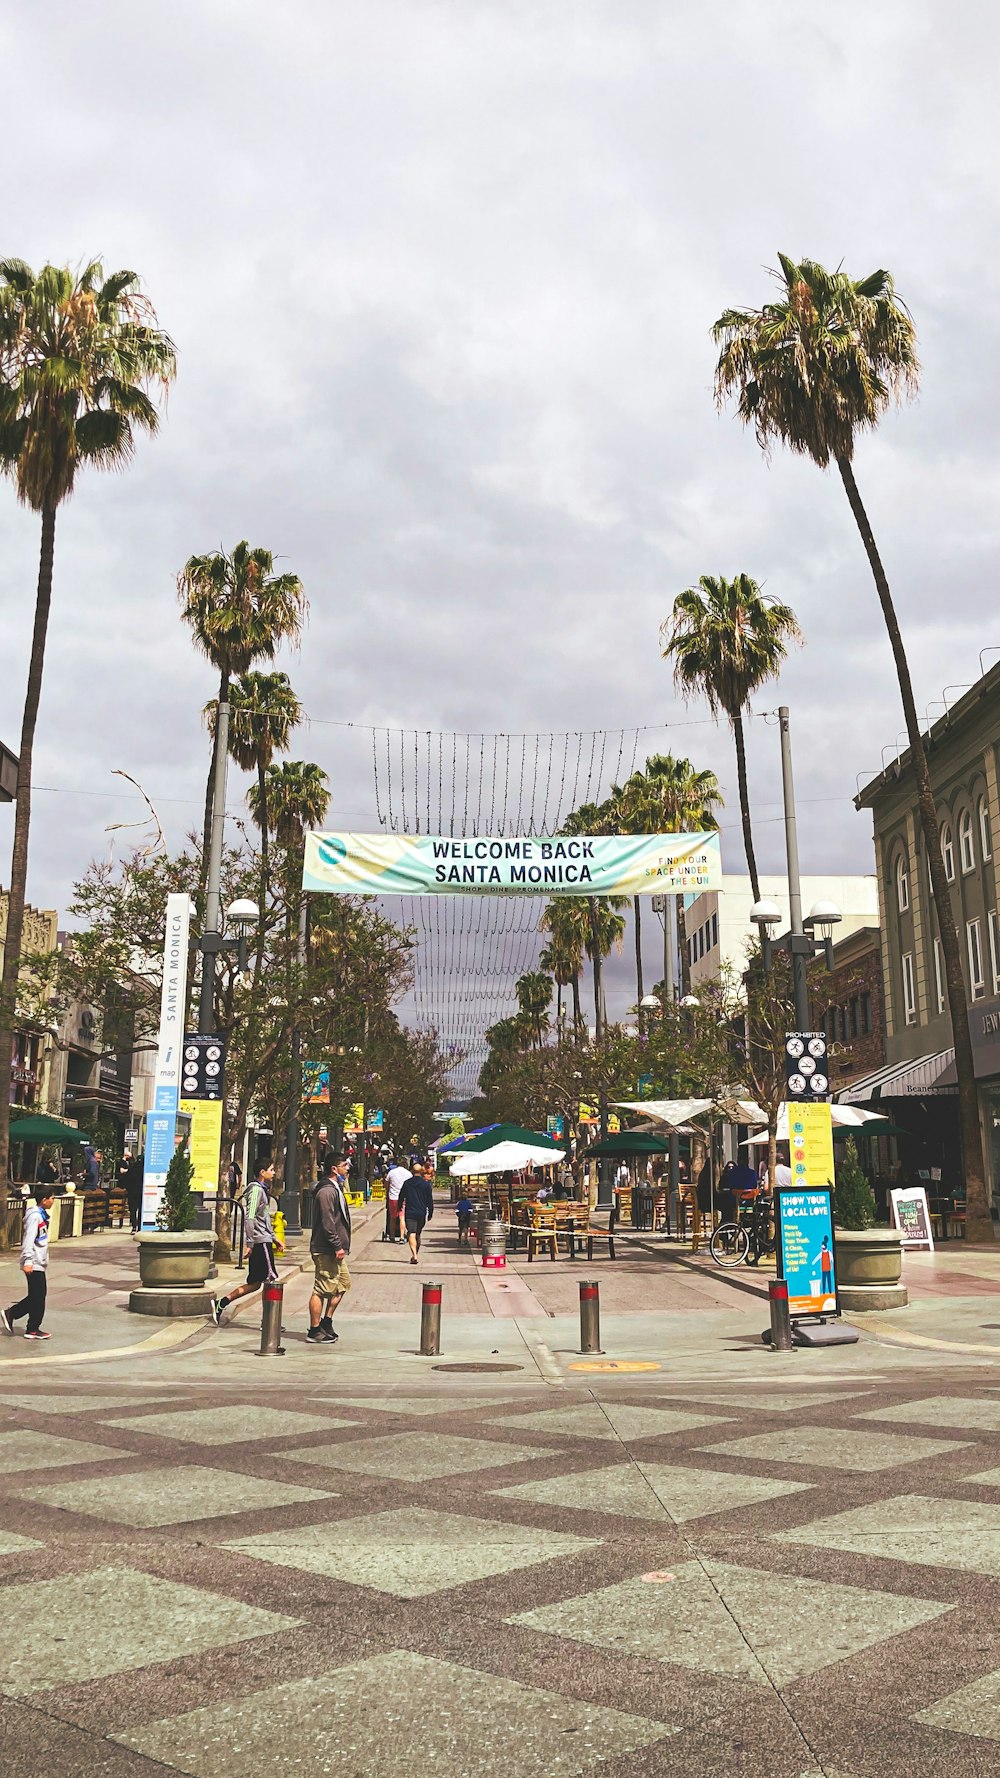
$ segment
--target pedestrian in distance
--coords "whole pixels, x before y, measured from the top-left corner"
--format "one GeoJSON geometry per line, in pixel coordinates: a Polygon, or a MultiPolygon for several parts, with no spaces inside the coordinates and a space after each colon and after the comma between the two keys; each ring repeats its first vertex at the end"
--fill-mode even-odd
{"type": "Polygon", "coordinates": [[[351,1244],[351,1218],[346,1196],[349,1163],[346,1157],[328,1163],[313,1190],[313,1210],[310,1250],[315,1270],[313,1292],[309,1301],[310,1324],[306,1337],[308,1344],[335,1343],[338,1338],[331,1321],[352,1283],[347,1262],[351,1244]]]}
{"type": "Polygon", "coordinates": [[[458,1229],[458,1247],[471,1247],[471,1228],[475,1207],[473,1201],[464,1195],[456,1204],[456,1209],[458,1229]]]}
{"type": "Polygon", "coordinates": [[[54,1194],[49,1186],[40,1186],[37,1202],[26,1207],[19,1267],[26,1278],[26,1295],[6,1311],[0,1311],[0,1328],[6,1335],[14,1335],[14,1322],[26,1316],[27,1326],[24,1337],[33,1340],[46,1340],[52,1336],[42,1328],[47,1296],[48,1240],[51,1207],[54,1201],[54,1194]]]}
{"type": "Polygon", "coordinates": [[[386,1173],[386,1222],[382,1240],[393,1243],[400,1238],[399,1209],[399,1196],[404,1184],[412,1175],[409,1167],[399,1160],[386,1173]]]}
{"type": "Polygon", "coordinates": [[[211,1319],[218,1326],[224,1310],[239,1299],[260,1289],[265,1282],[277,1280],[274,1262],[274,1233],[272,1220],[270,1188],[274,1177],[274,1166],[269,1164],[261,1168],[257,1179],[249,1185],[243,1198],[246,1238],[249,1248],[247,1281],[229,1293],[213,1300],[211,1308],[211,1319]]]}
{"type": "Polygon", "coordinates": [[[399,1213],[410,1249],[410,1264],[417,1265],[423,1230],[426,1224],[433,1217],[433,1192],[430,1179],[425,1176],[426,1170],[418,1165],[403,1186],[399,1196],[399,1213]]]}
{"type": "Polygon", "coordinates": [[[144,1166],[143,1155],[130,1156],[125,1181],[125,1188],[127,1196],[130,1218],[130,1228],[133,1233],[139,1232],[141,1224],[144,1166]]]}
{"type": "Polygon", "coordinates": [[[39,1160],[35,1176],[36,1185],[53,1185],[60,1182],[60,1171],[51,1156],[45,1155],[39,1160]]]}

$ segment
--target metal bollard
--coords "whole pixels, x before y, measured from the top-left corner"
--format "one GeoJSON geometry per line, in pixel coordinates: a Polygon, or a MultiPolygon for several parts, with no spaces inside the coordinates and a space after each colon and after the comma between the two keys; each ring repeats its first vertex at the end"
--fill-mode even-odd
{"type": "Polygon", "coordinates": [[[788,1284],[785,1279],[777,1279],[769,1282],[770,1341],[773,1351],[792,1351],[792,1342],[789,1309],[788,1284]]]}
{"type": "Polygon", "coordinates": [[[257,1356],[284,1355],[285,1348],[281,1345],[283,1298],[283,1284],[277,1280],[265,1283],[262,1294],[263,1300],[261,1331],[261,1343],[257,1356]]]}
{"type": "Polygon", "coordinates": [[[442,1283],[427,1282],[422,1287],[421,1325],[420,1334],[420,1356],[436,1356],[440,1354],[440,1339],[442,1283]]]}
{"type": "Polygon", "coordinates": [[[600,1326],[599,1281],[593,1280],[579,1282],[580,1332],[580,1352],[586,1354],[600,1354],[604,1351],[600,1344],[600,1326]]]}

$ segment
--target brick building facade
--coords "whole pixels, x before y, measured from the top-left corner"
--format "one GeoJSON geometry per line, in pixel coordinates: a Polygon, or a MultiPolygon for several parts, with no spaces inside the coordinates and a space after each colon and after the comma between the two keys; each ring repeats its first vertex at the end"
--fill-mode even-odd
{"type": "Polygon", "coordinates": [[[808,973],[813,1028],[826,1031],[830,1047],[830,1079],[833,1092],[881,1067],[887,1058],[880,929],[872,926],[848,934],[833,946],[834,969],[830,973],[821,957],[812,964],[808,973]]]}

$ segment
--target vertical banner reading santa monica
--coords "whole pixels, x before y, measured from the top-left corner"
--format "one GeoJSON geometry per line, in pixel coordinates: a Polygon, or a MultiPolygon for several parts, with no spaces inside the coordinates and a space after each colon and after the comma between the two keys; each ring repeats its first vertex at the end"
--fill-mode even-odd
{"type": "Polygon", "coordinates": [[[168,1168],[173,1157],[177,1115],[179,1107],[190,913],[190,897],[186,894],[170,894],[167,899],[160,1014],[153,1108],[147,1113],[142,1206],[142,1228],[154,1228],[168,1168]]]}
{"type": "Polygon", "coordinates": [[[580,896],[698,893],[721,887],[721,855],[717,833],[627,836],[479,837],[455,838],[397,834],[311,833],[307,835],[302,889],[310,893],[430,895],[484,893],[507,893],[580,896]]]}

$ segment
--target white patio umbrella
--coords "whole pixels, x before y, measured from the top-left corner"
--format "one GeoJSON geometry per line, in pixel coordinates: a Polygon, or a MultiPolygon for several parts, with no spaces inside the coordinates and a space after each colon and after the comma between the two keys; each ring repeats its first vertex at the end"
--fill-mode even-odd
{"type": "Polygon", "coordinates": [[[490,1173],[516,1170],[526,1166],[551,1166],[565,1159],[566,1150],[537,1147],[514,1141],[505,1141],[479,1152],[458,1152],[451,1161],[451,1174],[456,1177],[467,1177],[490,1173]]]}
{"type": "MultiPolygon", "coordinates": [[[[830,1104],[832,1123],[835,1127],[860,1128],[874,1122],[885,1122],[886,1118],[883,1114],[864,1111],[856,1106],[830,1104]]],[[[776,1135],[777,1142],[786,1142],[788,1138],[788,1104],[782,1104],[779,1113],[776,1135]]],[[[764,1131],[747,1139],[741,1146],[765,1146],[768,1140],[767,1132],[764,1131]]]]}

